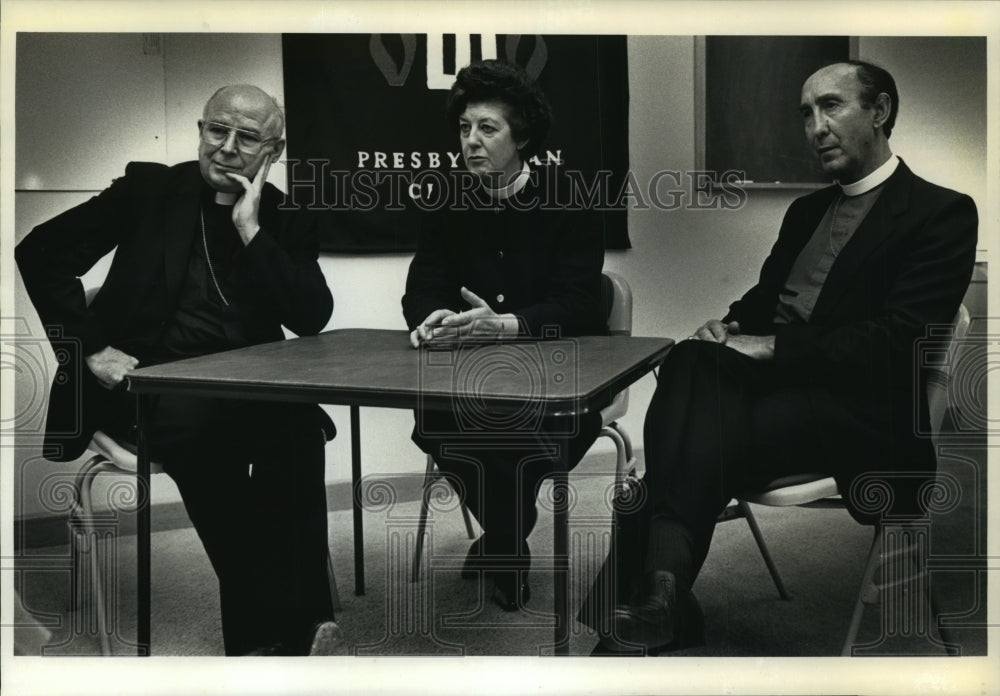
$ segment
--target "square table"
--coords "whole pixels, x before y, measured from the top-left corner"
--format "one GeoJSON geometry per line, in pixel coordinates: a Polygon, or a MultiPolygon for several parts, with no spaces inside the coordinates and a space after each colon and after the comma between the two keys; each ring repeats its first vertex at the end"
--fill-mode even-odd
{"type": "MultiPolygon", "coordinates": [[[[476,407],[500,413],[519,411],[528,402],[542,409],[545,415],[570,417],[602,409],[617,394],[661,363],[673,344],[672,339],[622,336],[596,336],[532,341],[458,343],[451,349],[412,349],[407,331],[368,329],[338,329],[314,336],[275,342],[138,369],[128,374],[128,388],[138,396],[138,487],[148,492],[150,469],[147,429],[151,398],[161,394],[350,405],[356,594],[364,594],[363,534],[359,484],[361,477],[359,407],[448,409],[457,398],[475,397],[476,407]],[[493,364],[518,371],[512,379],[482,379],[467,375],[493,364]]],[[[554,476],[555,638],[555,654],[568,655],[568,507],[566,462],[560,456],[554,476]]],[[[137,511],[137,642],[139,655],[149,655],[150,627],[150,527],[149,495],[144,495],[137,511]]]]}

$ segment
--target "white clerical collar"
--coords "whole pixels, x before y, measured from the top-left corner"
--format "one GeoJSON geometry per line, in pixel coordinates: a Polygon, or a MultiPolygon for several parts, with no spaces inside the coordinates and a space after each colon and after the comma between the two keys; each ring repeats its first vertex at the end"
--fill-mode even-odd
{"type": "Polygon", "coordinates": [[[530,177],[530,170],[526,161],[517,176],[506,186],[498,189],[494,189],[485,187],[490,196],[495,200],[504,200],[520,192],[527,184],[530,177]]]}
{"type": "Polygon", "coordinates": [[[837,182],[840,186],[844,195],[851,197],[863,194],[875,188],[886,181],[895,171],[899,163],[899,157],[893,154],[886,162],[868,175],[857,181],[849,184],[841,184],[837,182]]]}
{"type": "Polygon", "coordinates": [[[238,197],[239,192],[229,192],[215,191],[215,204],[230,206],[234,205],[238,197]]]}

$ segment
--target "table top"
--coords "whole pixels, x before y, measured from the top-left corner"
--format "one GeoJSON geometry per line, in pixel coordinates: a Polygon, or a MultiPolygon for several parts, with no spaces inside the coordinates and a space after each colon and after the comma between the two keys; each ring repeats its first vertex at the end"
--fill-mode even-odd
{"type": "Polygon", "coordinates": [[[523,408],[526,401],[536,401],[548,414],[581,413],[605,407],[615,395],[661,362],[673,344],[672,339],[622,336],[592,336],[549,340],[463,344],[450,349],[412,349],[407,331],[368,329],[338,329],[318,335],[280,341],[138,369],[127,376],[130,391],[140,394],[183,392],[188,395],[400,408],[446,408],[457,398],[474,399],[481,408],[523,408]]]}

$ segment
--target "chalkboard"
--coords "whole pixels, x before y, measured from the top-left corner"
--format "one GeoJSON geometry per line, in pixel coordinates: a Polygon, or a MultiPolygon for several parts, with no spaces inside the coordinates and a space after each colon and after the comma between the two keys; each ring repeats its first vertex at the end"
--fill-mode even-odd
{"type": "Polygon", "coordinates": [[[807,145],[799,109],[801,87],[807,77],[825,64],[850,58],[851,38],[843,36],[707,36],[704,42],[704,121],[701,130],[704,139],[702,169],[716,172],[718,176],[729,170],[743,171],[746,181],[758,184],[806,184],[826,181],[807,145]]]}

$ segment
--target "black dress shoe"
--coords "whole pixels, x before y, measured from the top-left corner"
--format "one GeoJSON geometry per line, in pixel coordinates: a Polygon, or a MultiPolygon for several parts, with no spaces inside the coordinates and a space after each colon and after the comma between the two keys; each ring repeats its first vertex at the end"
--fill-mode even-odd
{"type": "Polygon", "coordinates": [[[612,645],[606,638],[602,638],[593,649],[589,656],[610,657],[640,657],[646,655],[646,650],[640,647],[630,646],[612,645]]]}
{"type": "Polygon", "coordinates": [[[244,654],[245,657],[278,656],[282,656],[287,655],[287,652],[282,644],[277,642],[270,645],[257,648],[250,651],[244,654]]]}
{"type": "Polygon", "coordinates": [[[531,595],[527,577],[527,571],[504,570],[491,573],[494,581],[494,589],[491,600],[503,610],[509,613],[525,606],[531,595]]]}
{"type": "Polygon", "coordinates": [[[613,635],[602,638],[602,643],[609,647],[616,645],[641,646],[652,651],[661,652],[665,649],[678,649],[704,643],[704,620],[700,607],[690,589],[678,586],[674,575],[666,571],[653,571],[644,578],[637,597],[627,605],[620,605],[615,608],[612,615],[613,635]]]}

